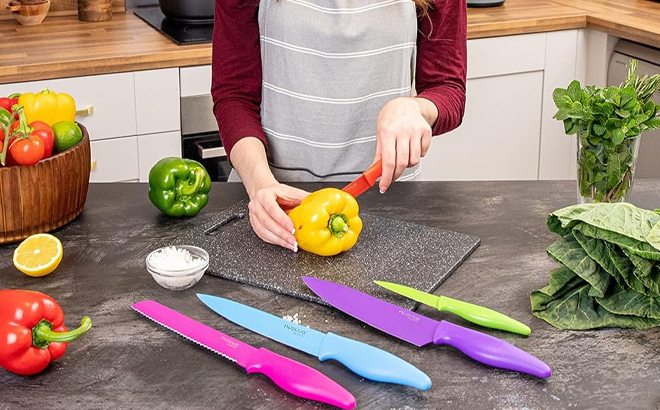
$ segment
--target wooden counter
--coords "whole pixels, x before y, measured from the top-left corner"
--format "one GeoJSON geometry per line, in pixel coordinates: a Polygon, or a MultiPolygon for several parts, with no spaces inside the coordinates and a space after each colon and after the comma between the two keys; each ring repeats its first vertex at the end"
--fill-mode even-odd
{"type": "MultiPolygon", "coordinates": [[[[13,21],[0,21],[0,84],[45,79],[163,68],[211,64],[211,44],[179,46],[129,12],[114,14],[112,21],[93,23],[78,21],[76,16],[46,18],[39,26],[21,26],[13,21]]],[[[584,28],[601,30],[616,36],[646,43],[660,47],[660,3],[648,0],[623,1],[617,0],[507,0],[503,7],[469,9],[468,26],[468,38],[478,38],[584,28]]]]}

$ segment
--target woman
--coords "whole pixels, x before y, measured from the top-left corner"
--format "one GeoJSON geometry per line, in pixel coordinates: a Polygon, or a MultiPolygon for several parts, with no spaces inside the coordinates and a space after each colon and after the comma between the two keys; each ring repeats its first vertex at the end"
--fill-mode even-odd
{"type": "Polygon", "coordinates": [[[280,183],[304,181],[350,181],[378,160],[383,160],[383,173],[379,183],[381,194],[408,168],[408,178],[414,177],[418,162],[428,151],[432,136],[448,132],[460,124],[464,112],[466,65],[466,0],[216,0],[213,42],[212,93],[220,134],[231,162],[244,184],[250,198],[250,222],[256,234],[264,241],[297,251],[293,224],[281,207],[294,207],[307,195],[305,191],[280,183]],[[411,98],[414,75],[417,96],[411,98]]]}

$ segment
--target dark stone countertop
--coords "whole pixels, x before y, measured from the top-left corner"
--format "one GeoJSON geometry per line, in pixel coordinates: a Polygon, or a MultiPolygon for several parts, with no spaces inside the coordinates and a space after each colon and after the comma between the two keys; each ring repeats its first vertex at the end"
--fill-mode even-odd
{"type": "MultiPolygon", "coordinates": [[[[360,409],[660,409],[660,329],[638,330],[559,331],[531,315],[529,293],[545,285],[555,264],[545,255],[545,248],[556,238],[545,227],[546,214],[575,202],[575,182],[530,181],[526,182],[416,182],[395,184],[384,197],[373,190],[360,197],[362,212],[480,236],[482,244],[440,287],[437,293],[488,306],[529,324],[533,334],[528,338],[503,332],[487,330],[548,362],[555,373],[547,380],[487,367],[446,346],[415,347],[369,327],[334,309],[206,275],[194,288],[181,292],[168,291],[155,283],[146,270],[143,261],[156,239],[173,238],[184,232],[189,222],[165,218],[149,203],[145,184],[92,184],[83,214],[68,226],[55,232],[64,244],[64,258],[56,271],[44,278],[29,278],[13,268],[11,256],[16,244],[0,246],[0,288],[21,288],[44,292],[55,298],[64,309],[68,327],[76,327],[84,314],[92,317],[94,326],[86,336],[70,344],[66,355],[35,377],[22,377],[0,370],[0,410],[27,408],[76,409],[298,409],[331,408],[286,394],[264,376],[248,376],[242,368],[146,320],[129,307],[137,301],[151,298],[246,342],[284,354],[322,371],[353,393],[360,409]],[[194,295],[198,292],[221,295],[281,316],[298,313],[303,323],[321,331],[346,335],[392,352],[413,363],[432,377],[433,387],[427,391],[363,380],[335,362],[320,363],[317,359],[236,326],[203,307],[194,295]]],[[[205,212],[218,212],[246,196],[238,184],[215,184],[205,212]]],[[[660,207],[660,181],[637,181],[631,202],[650,209],[660,207]]],[[[481,330],[459,318],[422,306],[419,313],[481,330]]],[[[321,186],[305,185],[308,190],[321,186]]]]}

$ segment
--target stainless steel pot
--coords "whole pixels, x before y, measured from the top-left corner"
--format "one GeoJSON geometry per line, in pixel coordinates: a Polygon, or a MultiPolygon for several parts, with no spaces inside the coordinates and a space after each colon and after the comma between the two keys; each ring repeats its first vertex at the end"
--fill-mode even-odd
{"type": "Polygon", "coordinates": [[[164,15],[169,19],[192,22],[199,21],[212,21],[214,14],[214,8],[215,4],[214,0],[158,0],[160,8],[164,15]]]}

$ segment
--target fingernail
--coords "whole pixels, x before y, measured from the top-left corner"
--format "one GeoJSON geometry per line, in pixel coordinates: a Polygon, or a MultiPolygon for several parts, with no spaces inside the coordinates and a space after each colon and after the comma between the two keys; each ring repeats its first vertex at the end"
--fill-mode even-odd
{"type": "Polygon", "coordinates": [[[380,187],[379,190],[380,194],[384,194],[387,190],[389,188],[385,187],[380,187]]]}
{"type": "Polygon", "coordinates": [[[295,228],[292,228],[291,231],[292,235],[295,235],[295,228]]]}
{"type": "Polygon", "coordinates": [[[293,252],[297,252],[298,250],[298,245],[296,241],[291,247],[291,248],[293,252]]]}

